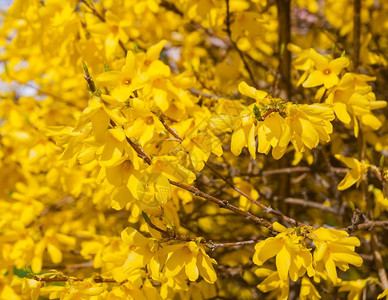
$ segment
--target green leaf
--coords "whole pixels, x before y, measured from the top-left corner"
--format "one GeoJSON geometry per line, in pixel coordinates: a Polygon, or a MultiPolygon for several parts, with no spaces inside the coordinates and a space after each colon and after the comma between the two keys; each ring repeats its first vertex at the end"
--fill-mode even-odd
{"type": "Polygon", "coordinates": [[[14,274],[19,277],[22,278],[29,277],[29,274],[33,274],[32,270],[26,266],[25,265],[25,270],[19,269],[15,267],[14,268],[14,274]]]}
{"type": "Polygon", "coordinates": [[[142,215],[145,221],[149,224],[151,223],[151,221],[147,214],[143,211],[142,210],[142,215]]]}
{"type": "Polygon", "coordinates": [[[254,115],[257,120],[261,121],[262,119],[261,112],[260,114],[260,109],[255,105],[254,104],[253,111],[254,115]]]}

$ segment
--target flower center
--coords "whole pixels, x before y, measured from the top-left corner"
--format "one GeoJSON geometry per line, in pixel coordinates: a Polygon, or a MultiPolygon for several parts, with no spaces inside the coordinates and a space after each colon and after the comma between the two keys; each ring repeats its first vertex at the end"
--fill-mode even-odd
{"type": "Polygon", "coordinates": [[[145,118],[145,122],[147,125],[151,125],[154,124],[154,120],[153,117],[150,116],[145,118]]]}
{"type": "Polygon", "coordinates": [[[131,84],[131,80],[129,79],[123,79],[122,82],[123,85],[129,86],[131,84]]]}
{"type": "Polygon", "coordinates": [[[324,75],[328,75],[332,72],[331,71],[330,69],[327,69],[323,70],[323,72],[324,75]]]}

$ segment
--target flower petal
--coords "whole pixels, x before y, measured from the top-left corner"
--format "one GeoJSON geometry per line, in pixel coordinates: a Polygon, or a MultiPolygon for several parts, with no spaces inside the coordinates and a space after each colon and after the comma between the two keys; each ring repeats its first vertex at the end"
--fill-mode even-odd
{"type": "Polygon", "coordinates": [[[328,67],[329,66],[329,62],[327,58],[317,52],[313,49],[310,49],[310,57],[313,61],[317,70],[322,70],[328,67]]]}
{"type": "Polygon", "coordinates": [[[322,85],[324,83],[324,79],[325,77],[321,71],[315,70],[314,70],[309,76],[302,86],[307,88],[310,87],[314,87],[322,85]]]}
{"type": "Polygon", "coordinates": [[[283,280],[287,280],[288,278],[288,274],[291,263],[291,256],[289,252],[287,250],[285,246],[278,252],[278,253],[276,257],[276,267],[278,271],[279,277],[279,278],[283,280]]]}
{"type": "Polygon", "coordinates": [[[344,57],[340,57],[340,58],[335,59],[331,61],[330,61],[329,65],[332,72],[337,75],[342,71],[342,69],[346,68],[349,64],[349,62],[348,58],[344,57]]]}
{"type": "Polygon", "coordinates": [[[242,128],[239,128],[233,133],[231,141],[231,152],[236,156],[240,155],[241,152],[243,147],[246,146],[246,141],[244,131],[242,128]]]}

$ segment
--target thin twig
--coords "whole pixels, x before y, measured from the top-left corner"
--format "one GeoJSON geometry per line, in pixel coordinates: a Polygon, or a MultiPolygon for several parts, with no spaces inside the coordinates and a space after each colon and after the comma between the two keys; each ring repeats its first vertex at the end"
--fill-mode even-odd
{"type": "Polygon", "coordinates": [[[388,220],[382,220],[384,221],[377,220],[375,221],[369,221],[359,224],[355,225],[351,225],[343,229],[344,230],[350,233],[351,232],[363,230],[370,230],[374,228],[375,227],[382,227],[386,229],[388,229],[388,220]]]}
{"type": "Polygon", "coordinates": [[[164,230],[158,227],[154,224],[152,222],[146,213],[143,211],[142,213],[143,217],[148,225],[153,229],[161,233],[167,237],[172,240],[177,240],[189,242],[192,241],[196,241],[200,240],[200,242],[213,251],[214,249],[222,247],[237,247],[247,245],[255,244],[261,240],[262,239],[255,240],[239,241],[233,242],[215,243],[211,240],[207,241],[205,239],[201,238],[201,239],[185,237],[175,232],[169,231],[164,230]]]}
{"type": "Polygon", "coordinates": [[[278,13],[279,49],[279,68],[281,77],[280,80],[281,85],[280,86],[285,92],[286,96],[285,98],[290,102],[291,96],[291,54],[287,47],[287,46],[291,41],[291,17],[290,10],[291,0],[276,0],[276,4],[278,13]]]}
{"type": "Polygon", "coordinates": [[[384,169],[383,165],[382,164],[379,168],[375,166],[372,166],[370,169],[377,177],[380,182],[382,186],[383,191],[385,198],[387,198],[388,200],[388,195],[387,180],[384,169]]]}
{"type": "Polygon", "coordinates": [[[300,172],[310,172],[311,170],[311,168],[307,167],[287,167],[289,168],[284,168],[269,170],[263,171],[261,174],[264,176],[272,175],[276,174],[300,172]]]}
{"type": "Polygon", "coordinates": [[[168,126],[163,117],[160,113],[158,116],[160,121],[169,133],[182,144],[183,140],[179,135],[177,131],[175,129],[168,126]]]}
{"type": "MultiPolygon", "coordinates": [[[[219,99],[221,98],[228,99],[222,96],[216,95],[215,95],[203,92],[193,88],[189,90],[192,95],[197,96],[202,96],[206,98],[213,99],[219,99]]],[[[231,98],[230,100],[232,100],[231,98]]]]}
{"type": "MultiPolygon", "coordinates": [[[[77,281],[84,281],[84,279],[77,278],[65,276],[45,277],[35,275],[34,274],[33,279],[40,282],[58,282],[77,281]]],[[[97,276],[93,278],[93,281],[96,283],[118,283],[116,280],[109,278],[103,278],[99,276],[97,276]]],[[[119,283],[123,283],[127,282],[127,280],[126,280],[122,282],[119,283]]]]}
{"type": "MultiPolygon", "coordinates": [[[[104,16],[99,13],[96,9],[84,0],[81,0],[81,2],[85,4],[92,12],[101,22],[106,23],[106,20],[104,16]]],[[[127,50],[123,42],[119,39],[119,41],[118,41],[120,46],[124,52],[125,53],[127,53],[127,50]]]]}
{"type": "Polygon", "coordinates": [[[340,214],[340,209],[336,207],[328,207],[321,203],[307,200],[298,198],[294,198],[290,197],[284,199],[285,202],[291,204],[300,205],[302,206],[316,208],[320,210],[330,212],[334,214],[340,214]]]}
{"type": "Polygon", "coordinates": [[[260,240],[260,239],[258,240],[253,240],[241,241],[225,243],[211,243],[211,246],[208,248],[211,248],[213,250],[217,248],[224,247],[237,247],[246,245],[250,245],[258,243],[260,240]]]}
{"type": "Polygon", "coordinates": [[[153,229],[161,233],[167,237],[174,240],[189,241],[193,241],[196,239],[190,239],[192,238],[185,237],[175,232],[169,231],[164,230],[158,227],[154,224],[152,222],[148,216],[144,211],[142,211],[142,215],[147,224],[153,229]]]}
{"type": "Polygon", "coordinates": [[[215,197],[199,190],[199,189],[193,186],[188,185],[170,180],[169,179],[169,183],[175,186],[190,192],[195,195],[215,203],[221,207],[232,211],[240,215],[244,216],[247,220],[251,220],[256,223],[269,229],[272,230],[272,224],[268,221],[262,218],[256,216],[249,212],[242,210],[231,204],[226,200],[222,200],[215,197]]]}
{"type": "Polygon", "coordinates": [[[388,289],[388,280],[387,275],[384,264],[384,261],[381,254],[379,250],[379,245],[377,235],[375,232],[372,232],[371,237],[372,246],[374,258],[377,270],[383,290],[388,289]]]}
{"type": "Polygon", "coordinates": [[[126,137],[127,142],[128,142],[133,149],[137,152],[138,156],[144,160],[148,165],[151,165],[151,160],[144,151],[142,147],[134,142],[130,138],[126,137]]]}
{"type": "Polygon", "coordinates": [[[237,45],[232,39],[231,29],[230,27],[231,23],[230,18],[230,9],[229,0],[225,0],[226,2],[226,31],[231,43],[236,51],[237,51],[244,65],[245,69],[246,69],[253,84],[257,89],[258,87],[252,71],[249,65],[244,56],[244,53],[239,49],[237,45]]]}
{"type": "Polygon", "coordinates": [[[353,29],[354,53],[353,51],[354,69],[357,71],[359,67],[360,61],[360,48],[361,22],[360,14],[361,10],[361,0],[354,0],[353,11],[354,11],[353,22],[353,29]]]}
{"type": "Polygon", "coordinates": [[[277,215],[285,221],[290,223],[296,226],[307,226],[304,223],[297,221],[292,218],[287,216],[280,211],[269,206],[267,206],[256,200],[252,197],[237,187],[225,177],[221,174],[209,164],[205,161],[205,165],[214,173],[220,178],[227,184],[240,194],[245,197],[253,203],[262,208],[265,213],[277,215]]]}

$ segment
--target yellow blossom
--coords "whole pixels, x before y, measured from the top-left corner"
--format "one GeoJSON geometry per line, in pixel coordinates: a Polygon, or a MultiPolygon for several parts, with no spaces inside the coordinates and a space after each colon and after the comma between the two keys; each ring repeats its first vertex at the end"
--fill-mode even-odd
{"type": "Polygon", "coordinates": [[[257,285],[257,288],[261,291],[265,293],[272,291],[273,291],[273,295],[279,299],[284,299],[284,300],[288,299],[289,291],[289,281],[280,279],[279,276],[278,272],[263,268],[260,268],[255,271],[256,276],[261,277],[267,277],[261,283],[257,285]]]}
{"type": "Polygon", "coordinates": [[[382,292],[382,293],[378,295],[377,299],[383,299],[381,298],[386,297],[387,299],[388,295],[388,288],[386,289],[382,292]]]}
{"type": "Polygon", "coordinates": [[[301,282],[300,297],[301,300],[305,300],[309,299],[314,300],[321,299],[321,297],[315,287],[308,278],[307,276],[303,277],[301,282]]]}
{"type": "Polygon", "coordinates": [[[271,237],[256,244],[255,249],[255,253],[253,257],[253,262],[259,266],[260,266],[271,257],[276,256],[276,266],[280,280],[288,280],[288,276],[290,276],[291,280],[295,281],[300,277],[304,275],[307,271],[309,276],[314,276],[314,271],[312,265],[312,257],[310,251],[301,244],[302,237],[297,235],[295,229],[287,229],[276,222],[274,224],[274,229],[281,232],[275,237],[271,237]]]}
{"type": "Polygon", "coordinates": [[[344,163],[348,167],[352,169],[346,174],[344,179],[338,184],[338,190],[344,190],[348,188],[354,184],[357,183],[357,187],[358,187],[362,180],[364,174],[367,172],[368,168],[368,164],[361,162],[354,158],[345,157],[339,154],[335,155],[335,157],[344,163]]]}
{"type": "Polygon", "coordinates": [[[216,281],[217,277],[212,264],[216,264],[216,261],[208,256],[201,245],[200,245],[192,241],[182,244],[172,245],[164,247],[163,249],[159,251],[159,255],[168,255],[165,265],[164,275],[168,278],[171,278],[178,275],[183,270],[190,281],[196,281],[200,274],[206,282],[213,283],[216,281]]]}
{"type": "Polygon", "coordinates": [[[354,251],[356,246],[360,245],[359,239],[355,237],[349,237],[349,234],[345,231],[331,229],[327,229],[322,227],[312,231],[312,238],[316,247],[314,254],[314,268],[319,272],[317,273],[328,277],[335,285],[341,281],[337,275],[336,267],[340,268],[342,271],[346,271],[349,267],[349,263],[358,267],[362,265],[363,261],[361,257],[354,251]]]}
{"type": "Polygon", "coordinates": [[[319,86],[323,84],[327,90],[328,89],[331,88],[339,83],[339,78],[338,76],[341,71],[349,65],[349,60],[345,57],[341,57],[330,61],[326,58],[318,53],[314,49],[310,49],[310,57],[314,63],[316,70],[314,70],[303,84],[304,87],[312,87],[319,86]]]}
{"type": "Polygon", "coordinates": [[[339,290],[340,292],[344,291],[348,291],[349,293],[346,298],[349,300],[356,300],[360,299],[361,294],[364,289],[366,288],[367,280],[358,279],[358,280],[347,281],[343,281],[341,282],[339,290]]]}
{"type": "Polygon", "coordinates": [[[97,78],[97,82],[102,85],[106,85],[113,86],[112,96],[122,102],[126,101],[132,93],[145,85],[147,79],[141,75],[141,74],[136,63],[136,56],[132,51],[128,51],[127,54],[125,64],[121,71],[110,71],[100,74],[97,78]]]}

